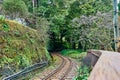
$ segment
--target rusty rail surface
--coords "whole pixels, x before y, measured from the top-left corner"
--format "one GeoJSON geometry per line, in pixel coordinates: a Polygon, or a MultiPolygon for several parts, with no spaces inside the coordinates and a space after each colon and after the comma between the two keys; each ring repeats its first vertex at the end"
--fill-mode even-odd
{"type": "Polygon", "coordinates": [[[63,75],[63,77],[61,77],[61,80],[65,80],[66,77],[71,70],[73,65],[72,61],[70,61],[72,60],[68,58],[68,59],[70,63],[70,65],[66,72],[66,75],[63,75]]]}
{"type": "Polygon", "coordinates": [[[55,78],[53,79],[65,80],[65,78],[71,70],[72,66],[72,62],[71,59],[64,57],[59,54],[56,55],[59,56],[62,60],[62,62],[59,67],[55,69],[55,70],[51,72],[46,76],[41,80],[49,80],[55,78]],[[69,65],[69,67],[65,69],[67,70],[63,72],[62,75],[58,76],[58,75],[61,71],[61,70],[67,66],[69,65]],[[67,64],[68,63],[70,64],[67,64]],[[59,77],[59,78],[58,79],[58,77],[59,77]]]}

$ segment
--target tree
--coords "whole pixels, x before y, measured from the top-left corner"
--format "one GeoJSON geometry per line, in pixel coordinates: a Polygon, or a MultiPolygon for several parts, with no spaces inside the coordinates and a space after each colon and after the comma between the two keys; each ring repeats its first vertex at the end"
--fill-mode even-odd
{"type": "Polygon", "coordinates": [[[24,2],[25,1],[19,0],[4,0],[3,2],[3,6],[4,12],[5,14],[10,16],[10,17],[14,19],[16,17],[23,17],[27,15],[28,9],[27,11],[27,7],[24,2]]]}
{"type": "MultiPolygon", "coordinates": [[[[91,35],[91,31],[92,29],[94,34],[95,32],[95,30],[99,30],[99,27],[98,27],[101,22],[103,23],[104,22],[108,23],[106,19],[108,18],[106,16],[104,19],[106,20],[101,19],[104,17],[102,16],[105,15],[109,17],[106,13],[107,12],[111,13],[112,12],[108,12],[112,9],[112,1],[110,0],[109,1],[103,0],[81,0],[83,1],[79,0],[75,0],[70,6],[69,11],[68,9],[68,13],[69,14],[65,15],[64,21],[65,19],[65,23],[64,24],[66,28],[65,29],[67,34],[64,35],[65,38],[66,39],[64,40],[71,44],[69,45],[73,48],[79,48],[77,47],[87,49],[88,47],[89,46],[85,44],[89,44],[88,38],[89,39],[87,36],[90,32],[91,35]],[[93,21],[97,21],[98,20],[90,20],[96,17],[100,16],[99,14],[98,16],[98,12],[99,12],[103,15],[100,17],[99,18],[97,23],[93,21]],[[78,22],[75,21],[75,19],[78,19],[78,22]],[[79,26],[79,27],[76,26],[80,25],[79,26]],[[80,39],[81,37],[82,39],[82,40],[80,39]],[[102,14],[103,13],[105,14],[102,14]]],[[[88,48],[93,48],[96,46],[90,45],[92,46],[88,48]]],[[[106,26],[107,25],[108,26],[109,26],[107,23],[106,25],[105,25],[104,24],[105,29],[104,27],[105,30],[106,26]]],[[[113,19],[111,18],[108,19],[111,20],[113,19]]],[[[102,36],[97,37],[99,38],[102,36]]],[[[113,23],[111,21],[109,22],[113,23]]],[[[99,31],[102,32],[102,31],[103,30],[99,31]]],[[[101,26],[103,25],[102,23],[101,26]]]]}
{"type": "Polygon", "coordinates": [[[109,50],[107,49],[112,50],[111,46],[113,37],[113,33],[112,20],[112,12],[104,13],[99,12],[95,15],[97,16],[82,16],[79,18],[74,18],[72,22],[73,22],[72,24],[73,30],[71,34],[71,38],[73,39],[73,42],[80,42],[84,50],[93,48],[94,49],[100,49],[103,44],[104,48],[104,49],[109,50]]]}
{"type": "Polygon", "coordinates": [[[39,35],[39,41],[40,39],[39,43],[40,41],[42,45],[43,44],[42,46],[45,46],[45,48],[48,40],[48,33],[49,27],[49,23],[45,18],[37,17],[36,20],[36,28],[39,35]]]}

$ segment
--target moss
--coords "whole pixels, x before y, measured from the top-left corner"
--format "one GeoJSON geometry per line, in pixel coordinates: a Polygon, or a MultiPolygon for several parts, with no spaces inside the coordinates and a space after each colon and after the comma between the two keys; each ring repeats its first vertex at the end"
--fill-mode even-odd
{"type": "Polygon", "coordinates": [[[49,54],[49,53],[45,47],[45,54],[49,62],[50,60],[51,62],[51,58],[49,54]]]}
{"type": "Polygon", "coordinates": [[[5,20],[4,22],[1,22],[0,26],[0,36],[1,34],[0,39],[0,68],[4,69],[5,66],[9,66],[11,69],[14,68],[15,68],[15,71],[18,71],[20,68],[24,68],[32,64],[45,60],[50,60],[50,57],[48,52],[45,46],[45,44],[41,43],[39,39],[39,35],[38,35],[36,30],[26,27],[25,27],[22,25],[17,23],[17,22],[9,20],[5,20]],[[5,31],[4,29],[2,25],[1,25],[2,23],[6,23],[7,27],[6,25],[5,31]],[[8,62],[6,65],[6,61],[8,60],[8,62]]]}

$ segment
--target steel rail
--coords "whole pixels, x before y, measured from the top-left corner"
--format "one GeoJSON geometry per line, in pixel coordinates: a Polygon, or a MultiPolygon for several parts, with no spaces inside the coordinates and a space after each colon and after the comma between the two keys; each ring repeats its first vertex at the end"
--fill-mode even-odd
{"type": "Polygon", "coordinates": [[[71,71],[71,68],[72,68],[72,62],[71,59],[64,57],[60,55],[58,53],[57,56],[59,56],[62,59],[62,63],[60,64],[60,66],[58,66],[58,68],[57,68],[54,71],[50,72],[47,76],[44,77],[44,78],[42,78],[42,80],[47,80],[50,79],[52,76],[56,75],[58,73],[61,71],[63,67],[65,67],[68,59],[70,65],[67,70],[65,71],[65,73],[59,78],[59,80],[64,80],[65,77],[68,75],[69,72],[71,71]],[[67,59],[67,60],[66,59],[67,59]]]}
{"type": "Polygon", "coordinates": [[[71,70],[73,65],[73,64],[71,60],[71,59],[68,58],[68,59],[70,63],[70,65],[65,74],[65,75],[62,76],[60,80],[65,80],[66,77],[71,70]]]}

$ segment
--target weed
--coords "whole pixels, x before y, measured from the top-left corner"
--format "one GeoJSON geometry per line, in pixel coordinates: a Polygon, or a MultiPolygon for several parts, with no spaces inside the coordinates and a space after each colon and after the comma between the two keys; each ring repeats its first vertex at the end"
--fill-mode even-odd
{"type": "Polygon", "coordinates": [[[1,22],[5,21],[5,17],[2,15],[0,15],[0,22],[1,22]]]}
{"type": "Polygon", "coordinates": [[[75,77],[74,80],[87,80],[91,70],[91,68],[89,67],[83,66],[85,67],[80,67],[78,70],[78,76],[75,77]]]}

